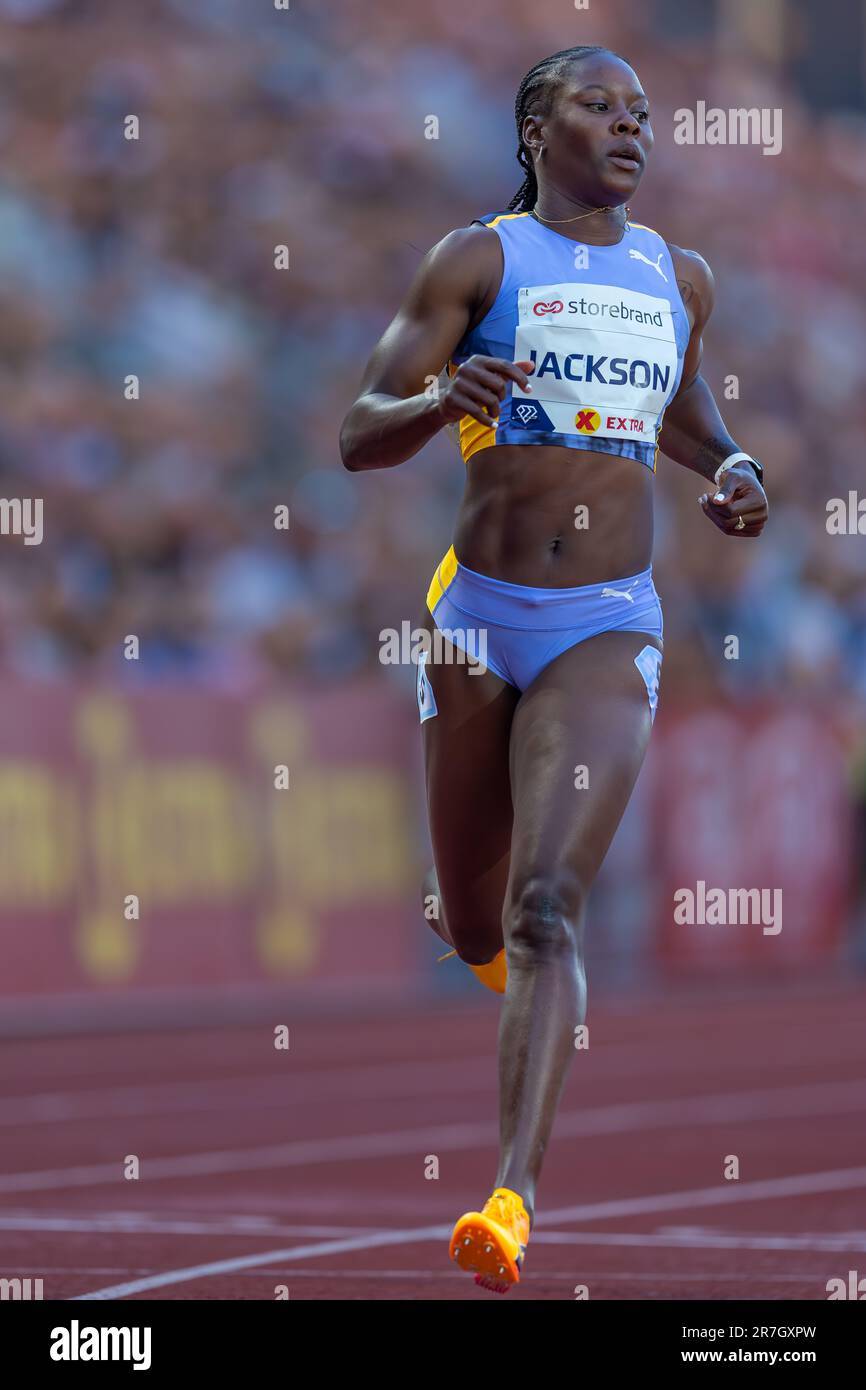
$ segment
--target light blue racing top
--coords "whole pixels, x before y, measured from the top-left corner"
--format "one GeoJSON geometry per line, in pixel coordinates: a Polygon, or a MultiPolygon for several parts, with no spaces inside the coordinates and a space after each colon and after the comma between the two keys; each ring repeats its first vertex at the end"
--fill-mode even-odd
{"type": "Polygon", "coordinates": [[[480,449],[500,444],[555,445],[634,458],[654,469],[662,414],[679,387],[690,327],[667,244],[657,232],[640,224],[628,223],[621,242],[608,246],[587,245],[561,235],[526,213],[492,213],[478,220],[499,235],[505,260],[498,296],[485,317],[458,345],[447,368],[453,377],[459,364],[475,353],[533,363],[531,396],[510,384],[495,431],[465,415],[460,422],[460,442],[464,461],[480,449]]]}

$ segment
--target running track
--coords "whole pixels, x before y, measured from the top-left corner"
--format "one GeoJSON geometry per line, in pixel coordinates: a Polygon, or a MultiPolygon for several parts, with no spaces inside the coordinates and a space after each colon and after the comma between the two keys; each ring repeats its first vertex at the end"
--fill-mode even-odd
{"type": "Polygon", "coordinates": [[[445,1249],[451,1223],[486,1196],[493,1177],[497,1003],[482,996],[469,1007],[426,1007],[378,1018],[270,1019],[259,1027],[6,1042],[0,1050],[0,1277],[43,1277],[45,1298],[272,1299],[281,1284],[292,1299],[478,1299],[511,1303],[522,1299],[573,1299],[576,1285],[587,1285],[591,1299],[826,1299],[826,1279],[866,1269],[866,988],[859,983],[751,995],[743,1001],[681,995],[640,1000],[636,1005],[590,1000],[590,1050],[577,1053],[550,1148],[524,1282],[504,1300],[478,1290],[451,1266],[445,1249]],[[273,1025],[291,1026],[288,1052],[274,1051],[273,1025]],[[725,1155],[739,1156],[739,1181],[722,1179],[725,1155]],[[138,1155],[140,1180],[125,1180],[125,1155],[138,1155]],[[439,1157],[439,1179],[425,1179],[425,1158],[439,1157]]]}

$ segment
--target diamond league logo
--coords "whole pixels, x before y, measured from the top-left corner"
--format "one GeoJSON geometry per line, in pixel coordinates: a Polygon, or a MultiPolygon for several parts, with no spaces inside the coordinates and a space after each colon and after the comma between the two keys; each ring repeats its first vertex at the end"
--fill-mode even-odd
{"type": "Polygon", "coordinates": [[[514,407],[514,413],[522,424],[526,424],[538,417],[538,411],[535,403],[517,403],[514,407]]]}

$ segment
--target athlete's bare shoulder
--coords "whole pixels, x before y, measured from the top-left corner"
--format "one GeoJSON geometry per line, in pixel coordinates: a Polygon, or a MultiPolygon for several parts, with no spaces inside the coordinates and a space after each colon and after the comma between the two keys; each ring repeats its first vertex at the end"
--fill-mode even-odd
{"type": "Polygon", "coordinates": [[[479,222],[450,231],[432,247],[423,260],[409,294],[409,302],[423,302],[442,297],[486,312],[495,298],[502,278],[504,258],[500,240],[494,231],[479,222]]]}
{"type": "Polygon", "coordinates": [[[492,229],[478,222],[449,231],[428,253],[425,262],[439,274],[455,274],[462,278],[476,270],[483,272],[489,268],[502,268],[503,258],[500,239],[492,229]]]}
{"type": "Polygon", "coordinates": [[[673,263],[679,290],[694,327],[701,327],[709,319],[714,303],[714,278],[708,263],[698,252],[667,243],[673,263]]]}

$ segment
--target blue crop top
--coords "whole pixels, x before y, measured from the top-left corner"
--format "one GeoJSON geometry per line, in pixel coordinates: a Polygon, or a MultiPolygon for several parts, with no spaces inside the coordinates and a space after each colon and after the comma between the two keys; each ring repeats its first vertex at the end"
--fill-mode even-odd
{"type": "Polygon", "coordinates": [[[531,396],[510,383],[495,430],[464,415],[460,422],[460,443],[464,461],[479,450],[499,444],[555,445],[634,458],[654,469],[662,414],[679,387],[691,327],[677,285],[671,255],[663,238],[650,228],[628,222],[622,241],[610,246],[589,245],[561,236],[526,212],[490,214],[478,220],[499,234],[505,264],[497,298],[482,321],[462,338],[447,367],[453,377],[460,363],[475,354],[533,362],[531,396]]]}

